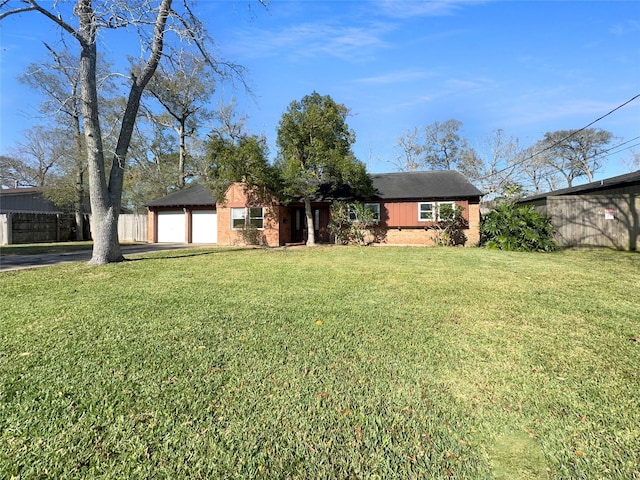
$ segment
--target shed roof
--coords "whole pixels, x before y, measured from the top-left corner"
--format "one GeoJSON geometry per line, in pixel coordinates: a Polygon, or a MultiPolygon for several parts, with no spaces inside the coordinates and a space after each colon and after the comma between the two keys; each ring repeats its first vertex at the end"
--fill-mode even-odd
{"type": "Polygon", "coordinates": [[[151,201],[145,205],[149,207],[173,207],[196,206],[216,206],[216,200],[213,196],[211,190],[207,187],[201,184],[195,184],[184,189],[173,192],[161,198],[151,201]]]}
{"type": "Polygon", "coordinates": [[[64,212],[52,202],[44,197],[43,191],[43,187],[29,187],[24,188],[0,189],[0,213],[53,213],[57,214],[64,212]]]}
{"type": "Polygon", "coordinates": [[[448,170],[444,171],[424,171],[371,174],[372,179],[377,198],[385,200],[394,199],[441,198],[463,198],[483,196],[483,193],[467,180],[463,175],[456,171],[448,170]]]}
{"type": "Polygon", "coordinates": [[[550,196],[558,196],[585,193],[589,193],[632,185],[640,185],[640,170],[633,172],[613,177],[585,184],[577,186],[560,189],[553,191],[526,197],[517,202],[522,203],[543,199],[550,196]]]}

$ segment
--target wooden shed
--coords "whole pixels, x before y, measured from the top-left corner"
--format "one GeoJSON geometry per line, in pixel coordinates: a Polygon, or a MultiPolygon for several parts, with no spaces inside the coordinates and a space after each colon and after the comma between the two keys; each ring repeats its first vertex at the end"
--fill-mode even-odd
{"type": "Polygon", "coordinates": [[[624,250],[637,251],[640,240],[640,170],[634,172],[582,185],[531,196],[520,200],[520,204],[533,205],[536,210],[549,216],[556,231],[556,240],[561,247],[604,247],[624,250]]]}

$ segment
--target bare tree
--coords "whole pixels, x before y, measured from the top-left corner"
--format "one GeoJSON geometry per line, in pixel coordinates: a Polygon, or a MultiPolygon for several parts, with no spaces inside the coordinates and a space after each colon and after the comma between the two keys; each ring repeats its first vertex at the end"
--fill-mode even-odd
{"type": "Polygon", "coordinates": [[[58,2],[42,4],[37,0],[3,0],[1,4],[0,21],[17,14],[33,12],[44,16],[76,41],[79,51],[79,66],[83,129],[86,147],[92,214],[92,228],[94,243],[91,264],[103,264],[123,260],[117,233],[117,221],[121,206],[124,175],[127,155],[143,92],[154,74],[165,50],[165,37],[168,31],[174,31],[179,38],[191,41],[204,56],[212,61],[204,47],[206,32],[200,20],[192,13],[188,0],[183,0],[179,7],[172,5],[173,0],[138,0],[134,2],[119,0],[105,0],[95,3],[91,0],[76,0],[72,15],[58,2]],[[112,156],[111,169],[107,172],[106,155],[99,112],[97,76],[97,48],[99,36],[107,30],[121,28],[136,29],[146,55],[138,74],[131,74],[125,109],[120,125],[117,142],[112,156]]]}
{"type": "Polygon", "coordinates": [[[545,145],[540,143],[524,150],[521,154],[514,158],[514,174],[526,191],[537,193],[545,191],[551,191],[557,189],[560,184],[560,179],[557,170],[550,166],[551,159],[545,145]]]}
{"type": "Polygon", "coordinates": [[[405,133],[397,138],[396,147],[400,150],[400,154],[397,155],[394,163],[400,171],[413,171],[418,170],[421,166],[421,154],[423,150],[423,147],[420,142],[420,136],[417,126],[405,133]]]}
{"type": "Polygon", "coordinates": [[[522,149],[517,138],[506,136],[503,129],[497,129],[484,138],[476,150],[477,160],[463,162],[467,167],[465,173],[468,179],[476,184],[486,195],[485,199],[489,199],[496,194],[504,194],[505,188],[518,182],[517,173],[517,163],[522,157],[522,149]]]}
{"type": "Polygon", "coordinates": [[[176,171],[178,188],[184,188],[186,178],[190,175],[187,171],[187,139],[193,136],[206,120],[210,119],[212,114],[205,106],[213,94],[215,85],[212,72],[207,62],[201,57],[189,52],[181,52],[176,57],[171,59],[165,66],[161,64],[148,86],[146,92],[162,106],[166,113],[157,115],[150,115],[150,120],[164,127],[173,129],[178,137],[179,146],[177,172],[176,171]]]}
{"type": "Polygon", "coordinates": [[[10,156],[3,157],[0,166],[0,173],[5,181],[11,182],[18,186],[44,187],[50,184],[64,154],[64,147],[61,143],[59,133],[41,126],[37,126],[28,130],[23,134],[23,138],[10,153],[10,156]]]}
{"type": "Polygon", "coordinates": [[[586,176],[589,182],[593,182],[595,172],[601,168],[601,154],[606,152],[606,148],[614,137],[610,132],[599,129],[583,129],[581,130],[563,130],[545,133],[544,139],[541,145],[545,151],[549,153],[546,157],[548,165],[554,169],[565,178],[568,187],[571,187],[576,178],[586,176]]]}
{"type": "MultiPolygon", "coordinates": [[[[70,166],[66,175],[73,175],[73,181],[66,177],[59,182],[62,192],[51,192],[54,201],[69,202],[69,192],[73,192],[74,196],[72,200],[77,228],[76,233],[76,240],[83,240],[84,208],[86,196],[85,174],[87,169],[82,127],[82,119],[80,99],[80,74],[78,66],[79,59],[66,48],[59,52],[49,45],[44,43],[51,57],[51,62],[40,62],[31,64],[19,80],[44,94],[44,99],[40,106],[40,112],[48,118],[57,120],[57,128],[68,128],[68,137],[73,139],[75,151],[71,153],[72,162],[65,162],[65,167],[70,166]],[[73,188],[69,188],[73,183],[73,188]]],[[[100,92],[113,91],[113,86],[105,80],[101,85],[100,92]]],[[[102,70],[106,70],[106,66],[102,66],[102,70]]],[[[106,73],[101,76],[106,78],[106,73]]]]}

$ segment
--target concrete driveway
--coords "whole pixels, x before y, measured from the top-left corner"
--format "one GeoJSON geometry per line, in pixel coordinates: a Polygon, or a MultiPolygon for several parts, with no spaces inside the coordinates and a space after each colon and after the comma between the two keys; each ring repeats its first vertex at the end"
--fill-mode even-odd
{"type": "MultiPolygon", "coordinates": [[[[89,249],[64,252],[57,252],[41,254],[21,255],[10,255],[0,256],[0,271],[6,271],[41,267],[76,261],[90,261],[92,251],[89,249]]],[[[122,252],[125,257],[132,254],[146,253],[204,246],[206,245],[180,244],[138,244],[136,245],[122,245],[122,252]]]]}

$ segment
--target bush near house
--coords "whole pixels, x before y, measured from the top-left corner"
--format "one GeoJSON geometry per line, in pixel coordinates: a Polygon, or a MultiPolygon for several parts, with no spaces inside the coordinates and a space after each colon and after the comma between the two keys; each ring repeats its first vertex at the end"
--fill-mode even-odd
{"type": "Polygon", "coordinates": [[[481,244],[489,248],[513,251],[530,251],[549,252],[556,249],[556,244],[554,238],[554,232],[550,218],[537,212],[533,206],[521,206],[510,203],[501,203],[481,219],[481,244]]]}

